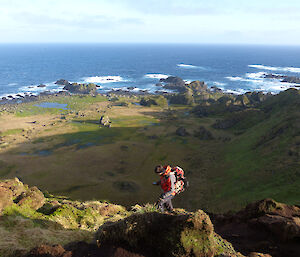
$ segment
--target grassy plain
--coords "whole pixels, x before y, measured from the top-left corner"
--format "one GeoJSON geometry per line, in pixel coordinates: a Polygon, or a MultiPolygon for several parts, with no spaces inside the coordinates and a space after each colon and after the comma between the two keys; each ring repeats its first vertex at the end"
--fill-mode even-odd
{"type": "MultiPolygon", "coordinates": [[[[298,189],[300,185],[299,160],[289,154],[294,145],[294,133],[287,129],[285,134],[276,135],[268,140],[268,135],[286,119],[286,115],[275,112],[265,118],[252,114],[231,129],[216,129],[212,127],[216,120],[226,118],[218,116],[200,117],[194,116],[189,106],[156,106],[146,107],[138,105],[139,97],[118,97],[113,99],[102,96],[67,96],[53,97],[48,102],[67,104],[68,110],[37,107],[37,102],[18,105],[13,112],[2,111],[0,117],[0,178],[19,177],[24,183],[37,186],[41,189],[56,194],[82,200],[100,199],[127,206],[156,202],[161,190],[151,184],[158,179],[153,172],[154,165],[162,164],[180,165],[185,171],[191,186],[187,191],[176,197],[174,205],[191,210],[200,209],[220,212],[232,209],[237,209],[249,202],[267,197],[272,197],[280,201],[299,204],[300,194],[298,189]],[[197,130],[202,126],[213,135],[213,139],[205,140],[197,135],[197,130]],[[111,121],[111,128],[99,126],[99,120],[102,115],[108,116],[111,121]],[[190,135],[180,137],[175,131],[183,126],[190,135]]],[[[295,114],[291,117],[294,123],[295,114]]]]}

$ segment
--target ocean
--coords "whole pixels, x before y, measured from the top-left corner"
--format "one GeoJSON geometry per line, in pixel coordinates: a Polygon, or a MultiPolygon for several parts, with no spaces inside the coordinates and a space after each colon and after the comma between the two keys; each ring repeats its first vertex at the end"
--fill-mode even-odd
{"type": "Polygon", "coordinates": [[[296,85],[287,83],[283,83],[275,79],[266,79],[262,76],[269,73],[293,76],[300,76],[300,47],[286,46],[255,46],[223,45],[192,45],[160,44],[10,44],[0,44],[0,97],[11,95],[37,94],[44,91],[56,92],[62,90],[61,86],[53,83],[59,79],[64,79],[74,82],[96,83],[100,85],[99,92],[106,92],[113,89],[126,89],[130,87],[132,91],[145,90],[152,92],[164,90],[154,85],[161,79],[170,76],[178,76],[187,81],[199,80],[204,81],[210,86],[216,86],[228,92],[239,94],[249,91],[260,91],[276,93],[296,85]],[[44,83],[47,87],[37,87],[44,83]]]}

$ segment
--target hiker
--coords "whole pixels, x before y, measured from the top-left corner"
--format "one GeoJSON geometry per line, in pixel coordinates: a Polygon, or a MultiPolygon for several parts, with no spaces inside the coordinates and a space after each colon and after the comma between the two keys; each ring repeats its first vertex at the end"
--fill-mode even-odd
{"type": "Polygon", "coordinates": [[[157,165],[154,170],[156,174],[160,175],[160,180],[157,182],[153,182],[153,185],[160,185],[163,191],[158,201],[158,206],[159,208],[162,212],[166,210],[168,211],[172,211],[173,210],[173,206],[171,201],[174,197],[176,195],[175,191],[175,187],[176,179],[174,172],[172,172],[172,170],[171,166],[167,165],[168,166],[157,165]]]}
{"type": "Polygon", "coordinates": [[[182,168],[178,167],[178,166],[171,168],[171,166],[167,165],[165,166],[159,165],[157,166],[156,166],[154,170],[156,174],[160,175],[160,181],[156,182],[153,182],[153,185],[160,185],[163,191],[157,203],[161,211],[165,211],[165,209],[170,212],[173,211],[173,206],[171,201],[175,196],[176,195],[184,191],[189,185],[189,183],[184,176],[184,172],[182,168]]]}

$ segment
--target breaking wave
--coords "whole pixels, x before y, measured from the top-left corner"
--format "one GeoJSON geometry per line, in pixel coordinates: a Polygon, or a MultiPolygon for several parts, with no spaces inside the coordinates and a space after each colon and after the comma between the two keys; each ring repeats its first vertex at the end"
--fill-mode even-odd
{"type": "Polygon", "coordinates": [[[178,67],[188,69],[200,69],[205,70],[206,68],[201,66],[197,66],[188,64],[177,64],[178,67]]]}
{"type": "Polygon", "coordinates": [[[275,67],[271,66],[257,65],[248,65],[248,67],[264,70],[276,71],[280,71],[296,73],[300,73],[300,68],[294,67],[275,67]]]}
{"type": "Polygon", "coordinates": [[[161,74],[147,74],[143,77],[147,78],[156,79],[165,79],[169,77],[169,75],[161,74]]]}
{"type": "MultiPolygon", "coordinates": [[[[266,73],[262,72],[257,72],[259,73],[247,73],[246,72],[245,77],[225,77],[229,80],[233,82],[246,82],[248,83],[244,85],[247,85],[249,90],[247,91],[259,91],[277,93],[284,90],[291,88],[295,88],[299,87],[299,84],[297,84],[282,82],[280,80],[263,78],[266,73]]],[[[224,90],[228,92],[230,91],[226,90],[224,90]]]]}
{"type": "Polygon", "coordinates": [[[86,77],[84,78],[84,82],[89,83],[109,83],[120,82],[124,82],[125,80],[120,76],[95,76],[91,77],[86,77]]]}

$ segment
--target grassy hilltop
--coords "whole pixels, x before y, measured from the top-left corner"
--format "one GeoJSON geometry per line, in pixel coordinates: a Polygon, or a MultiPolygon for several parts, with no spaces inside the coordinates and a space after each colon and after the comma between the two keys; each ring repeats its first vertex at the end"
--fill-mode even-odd
{"type": "Polygon", "coordinates": [[[183,92],[174,96],[140,96],[112,95],[108,96],[96,95],[51,96],[36,102],[1,106],[0,125],[0,178],[10,178],[17,177],[29,185],[36,185],[42,190],[80,200],[101,199],[128,206],[138,203],[155,202],[160,192],[159,188],[152,186],[152,182],[158,179],[153,172],[153,167],[159,163],[178,165],[184,168],[191,185],[187,191],[177,197],[174,205],[193,210],[200,208],[218,212],[233,209],[237,209],[249,202],[268,197],[291,204],[300,204],[300,170],[299,165],[300,143],[300,121],[299,117],[300,97],[298,90],[289,90],[274,96],[253,95],[233,96],[219,92],[209,93],[201,88],[202,84],[193,83],[183,92]],[[67,108],[46,108],[36,106],[42,102],[66,104],[67,108]],[[100,125],[99,121],[102,116],[111,122],[109,127],[100,125]]]}

